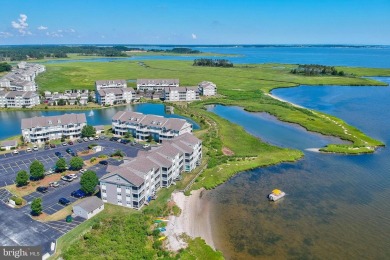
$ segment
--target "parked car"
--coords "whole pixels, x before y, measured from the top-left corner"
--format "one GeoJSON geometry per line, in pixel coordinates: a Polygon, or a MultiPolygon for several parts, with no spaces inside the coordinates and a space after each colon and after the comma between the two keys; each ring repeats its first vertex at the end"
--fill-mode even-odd
{"type": "Polygon", "coordinates": [[[113,141],[118,141],[119,138],[117,137],[112,137],[108,140],[113,141]]]}
{"type": "Polygon", "coordinates": [[[106,139],[106,137],[104,136],[100,136],[101,141],[102,140],[106,139]]]}
{"type": "Polygon", "coordinates": [[[67,148],[66,151],[66,152],[70,154],[72,152],[73,152],[71,148],[67,148]]]}
{"type": "Polygon", "coordinates": [[[95,140],[99,140],[99,136],[95,136],[94,140],[95,138],[95,140]]]}
{"type": "Polygon", "coordinates": [[[54,144],[50,144],[50,148],[55,148],[57,146],[54,144]]]}
{"type": "Polygon", "coordinates": [[[71,177],[72,179],[76,179],[78,176],[75,174],[68,174],[67,176],[71,177]]]}
{"type": "Polygon", "coordinates": [[[106,165],[108,165],[108,161],[104,160],[103,160],[99,162],[99,164],[106,165]]]}
{"type": "Polygon", "coordinates": [[[83,198],[87,196],[87,194],[83,191],[80,189],[79,190],[73,191],[71,194],[71,196],[78,198],[83,198]]]}
{"type": "Polygon", "coordinates": [[[119,142],[119,143],[123,140],[119,138],[118,140],[117,138],[117,142],[119,142]]]}
{"type": "Polygon", "coordinates": [[[44,148],[46,150],[50,149],[50,146],[49,145],[45,145],[44,148]]]}
{"type": "Polygon", "coordinates": [[[51,187],[56,187],[54,188],[59,187],[59,183],[57,182],[50,182],[49,185],[51,187]]]}
{"type": "Polygon", "coordinates": [[[32,150],[29,146],[26,150],[26,152],[32,152],[32,150]]]}
{"type": "Polygon", "coordinates": [[[145,148],[145,149],[150,147],[150,144],[145,144],[144,143],[143,148],[145,148]]]}
{"type": "Polygon", "coordinates": [[[33,149],[34,151],[38,151],[39,150],[37,146],[34,146],[33,149]]]}
{"type": "Polygon", "coordinates": [[[65,142],[61,144],[63,145],[61,146],[67,146],[67,143],[65,142]]]}
{"type": "Polygon", "coordinates": [[[89,138],[85,137],[82,139],[86,142],[89,140],[87,139],[89,138]]]}
{"type": "Polygon", "coordinates": [[[130,143],[130,140],[124,139],[122,139],[121,142],[122,144],[126,144],[130,143]]]}
{"type": "Polygon", "coordinates": [[[36,190],[37,192],[46,193],[48,190],[48,188],[43,186],[39,186],[39,188],[38,186],[36,190]]]}
{"type": "Polygon", "coordinates": [[[73,178],[66,175],[64,176],[62,176],[61,179],[65,181],[69,182],[73,181],[73,178]]]}
{"type": "Polygon", "coordinates": [[[89,140],[92,141],[94,140],[94,137],[89,137],[89,140]]]}
{"type": "Polygon", "coordinates": [[[130,145],[134,146],[138,143],[134,141],[130,143],[132,144],[130,145]]]}
{"type": "Polygon", "coordinates": [[[70,142],[69,140],[68,145],[73,145],[74,144],[71,140],[70,142]]]}
{"type": "Polygon", "coordinates": [[[86,172],[88,170],[84,169],[80,169],[79,172],[82,173],[86,172]]]}
{"type": "Polygon", "coordinates": [[[62,152],[57,152],[59,151],[55,152],[55,155],[60,158],[62,158],[63,157],[61,153],[62,152]]]}
{"type": "Polygon", "coordinates": [[[83,141],[83,139],[77,139],[77,142],[82,143],[83,141]]]}
{"type": "Polygon", "coordinates": [[[44,173],[46,174],[44,175],[50,175],[54,173],[56,171],[54,169],[50,169],[44,173]]]}
{"type": "Polygon", "coordinates": [[[18,154],[19,153],[18,150],[15,149],[13,152],[13,154],[18,154]]]}
{"type": "Polygon", "coordinates": [[[60,198],[59,200],[59,204],[61,204],[65,206],[69,205],[71,203],[70,200],[69,200],[65,198],[60,198]]]}

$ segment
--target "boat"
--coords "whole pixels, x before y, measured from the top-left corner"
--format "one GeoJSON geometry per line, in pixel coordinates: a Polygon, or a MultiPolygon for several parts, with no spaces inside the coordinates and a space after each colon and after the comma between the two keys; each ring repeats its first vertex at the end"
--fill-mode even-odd
{"type": "Polygon", "coordinates": [[[268,199],[271,201],[276,201],[282,198],[286,195],[285,192],[282,191],[278,189],[274,189],[271,194],[268,195],[268,199]]]}

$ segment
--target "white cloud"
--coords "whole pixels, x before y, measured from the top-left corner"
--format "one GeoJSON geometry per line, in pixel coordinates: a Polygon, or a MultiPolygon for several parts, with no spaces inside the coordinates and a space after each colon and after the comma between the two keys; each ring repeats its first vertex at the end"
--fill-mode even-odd
{"type": "Polygon", "coordinates": [[[192,39],[197,39],[197,35],[193,33],[192,33],[191,37],[192,35],[192,39]]]}
{"type": "Polygon", "coordinates": [[[57,38],[64,37],[64,35],[60,33],[56,32],[46,32],[46,35],[50,37],[57,38]]]}
{"type": "Polygon", "coordinates": [[[13,36],[14,35],[8,32],[0,32],[0,38],[8,38],[13,36]]]}
{"type": "Polygon", "coordinates": [[[38,30],[46,30],[49,28],[45,26],[40,25],[42,26],[37,27],[38,30]]]}
{"type": "Polygon", "coordinates": [[[23,14],[20,14],[17,23],[16,21],[12,21],[11,24],[13,28],[18,30],[21,35],[27,35],[25,34],[31,35],[31,32],[28,31],[27,15],[23,14]]]}

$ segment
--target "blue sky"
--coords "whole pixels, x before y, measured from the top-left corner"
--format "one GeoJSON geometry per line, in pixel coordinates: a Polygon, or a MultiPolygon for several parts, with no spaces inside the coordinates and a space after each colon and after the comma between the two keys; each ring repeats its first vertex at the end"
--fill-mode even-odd
{"type": "Polygon", "coordinates": [[[0,44],[86,44],[90,43],[141,44],[295,44],[390,44],[390,0],[312,0],[308,1],[298,0],[256,0],[226,1],[215,0],[211,1],[199,0],[193,1],[179,0],[144,0],[140,1],[124,0],[82,0],[76,1],[66,0],[0,0],[1,11],[0,22],[0,44]]]}

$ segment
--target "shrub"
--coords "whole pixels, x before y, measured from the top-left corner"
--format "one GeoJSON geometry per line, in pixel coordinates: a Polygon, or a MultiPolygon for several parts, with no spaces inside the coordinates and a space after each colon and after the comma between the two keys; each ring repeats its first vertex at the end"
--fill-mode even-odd
{"type": "Polygon", "coordinates": [[[22,205],[23,201],[23,199],[19,197],[15,196],[13,196],[9,199],[12,200],[16,203],[15,204],[19,206],[20,205],[22,205]]]}
{"type": "Polygon", "coordinates": [[[97,158],[96,157],[92,157],[90,160],[91,164],[92,163],[95,161],[96,161],[97,158]]]}

